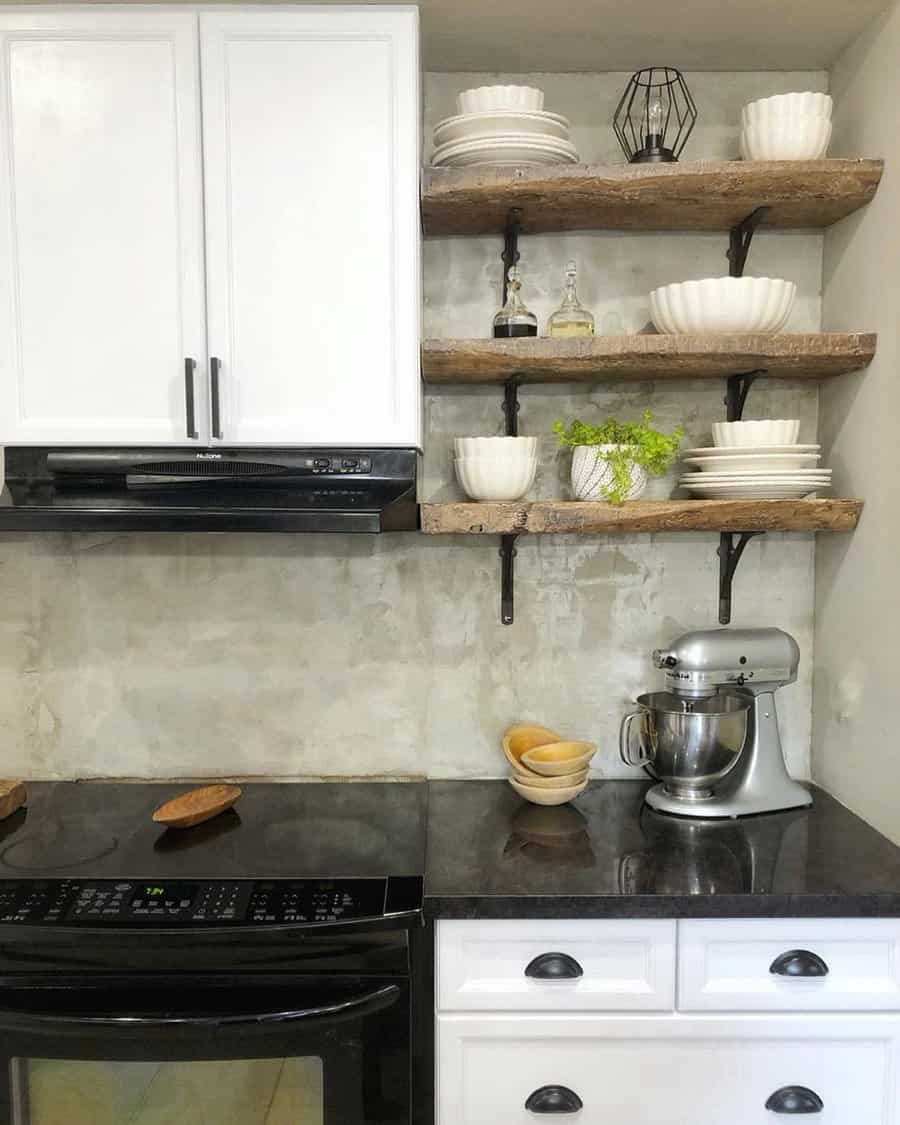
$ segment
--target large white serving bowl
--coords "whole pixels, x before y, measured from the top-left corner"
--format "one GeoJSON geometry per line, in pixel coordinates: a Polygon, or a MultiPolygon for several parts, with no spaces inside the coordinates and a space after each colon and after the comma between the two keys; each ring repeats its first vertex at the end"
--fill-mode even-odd
{"type": "Polygon", "coordinates": [[[783,94],[755,100],[745,105],[742,110],[742,123],[747,124],[757,124],[764,123],[776,118],[810,118],[817,117],[831,119],[833,100],[829,94],[806,91],[783,94]]]}
{"type": "Polygon", "coordinates": [[[653,290],[650,295],[651,316],[658,331],[671,334],[749,333],[776,333],[783,327],[790,314],[796,294],[796,284],[782,279],[746,277],[718,277],[672,284],[653,290]]]}
{"type": "Polygon", "coordinates": [[[483,113],[462,114],[445,119],[434,127],[433,138],[436,147],[483,137],[492,137],[513,134],[521,136],[528,135],[570,141],[570,123],[564,116],[543,111],[535,112],[509,110],[483,113]]]}
{"type": "Polygon", "coordinates": [[[826,155],[832,132],[832,123],[828,118],[812,118],[773,120],[763,124],[748,124],[743,128],[741,136],[741,152],[745,160],[810,160],[821,159],[826,155]]]}
{"type": "Polygon", "coordinates": [[[457,457],[485,456],[494,457],[517,457],[531,459],[536,456],[539,438],[535,436],[491,436],[487,437],[454,437],[454,451],[457,457]]]}
{"type": "Polygon", "coordinates": [[[798,419],[763,419],[713,423],[711,428],[713,440],[716,447],[766,448],[776,446],[780,447],[793,445],[798,437],[800,423],[798,419]]]}
{"type": "Polygon", "coordinates": [[[522,498],[534,483],[537,461],[512,460],[497,458],[458,458],[455,462],[455,469],[460,485],[471,499],[481,501],[512,501],[522,498]]]}
{"type": "Polygon", "coordinates": [[[544,92],[538,88],[521,85],[492,85],[467,89],[457,94],[457,106],[459,114],[464,114],[512,110],[535,112],[542,111],[544,102],[544,92]]]}

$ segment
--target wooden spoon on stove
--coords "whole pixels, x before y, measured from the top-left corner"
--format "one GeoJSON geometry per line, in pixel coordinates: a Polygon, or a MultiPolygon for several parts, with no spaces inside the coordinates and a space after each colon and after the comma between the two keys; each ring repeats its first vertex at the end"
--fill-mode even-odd
{"type": "Polygon", "coordinates": [[[155,810],[152,817],[153,821],[169,828],[188,828],[204,822],[220,814],[233,806],[241,795],[242,791],[237,785],[215,784],[192,790],[164,803],[155,810]]]}

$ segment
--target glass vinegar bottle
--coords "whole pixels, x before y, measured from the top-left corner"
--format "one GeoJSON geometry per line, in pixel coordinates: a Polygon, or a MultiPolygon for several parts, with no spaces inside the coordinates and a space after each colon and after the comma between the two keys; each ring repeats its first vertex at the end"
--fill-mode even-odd
{"type": "Polygon", "coordinates": [[[548,337],[589,337],[594,335],[594,318],[592,313],[581,305],[576,292],[576,265],[574,261],[569,261],[566,266],[566,284],[561,306],[549,317],[547,331],[548,337]]]}
{"type": "Polygon", "coordinates": [[[518,267],[512,266],[508,271],[507,294],[506,303],[493,319],[493,337],[498,338],[523,337],[535,337],[538,333],[537,317],[525,307],[520,295],[521,283],[518,267]]]}

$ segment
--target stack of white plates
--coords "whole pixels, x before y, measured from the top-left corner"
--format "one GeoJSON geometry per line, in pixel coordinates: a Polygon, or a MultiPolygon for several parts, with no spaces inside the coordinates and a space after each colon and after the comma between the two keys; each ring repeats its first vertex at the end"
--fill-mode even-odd
{"type": "Polygon", "coordinates": [[[684,463],[695,470],[679,477],[679,486],[692,494],[709,499],[785,499],[798,498],[829,488],[831,483],[831,470],[818,467],[821,446],[817,444],[792,445],[709,447],[685,451],[684,463]]]}
{"type": "Polygon", "coordinates": [[[570,138],[569,122],[565,117],[543,110],[543,92],[535,88],[515,86],[490,86],[464,91],[457,98],[459,113],[438,123],[434,130],[434,150],[431,161],[434,166],[459,167],[483,164],[506,165],[534,165],[578,162],[578,153],[570,138]]]}

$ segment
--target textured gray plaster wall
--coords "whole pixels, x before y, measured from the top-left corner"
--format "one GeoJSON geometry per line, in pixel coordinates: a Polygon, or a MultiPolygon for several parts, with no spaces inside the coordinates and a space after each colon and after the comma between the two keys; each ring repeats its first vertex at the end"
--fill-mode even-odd
{"type": "MultiPolygon", "coordinates": [[[[619,719],[632,696],[656,682],[648,652],[684,629],[715,623],[717,586],[716,535],[539,538],[518,543],[515,625],[498,624],[499,564],[496,539],[402,535],[381,537],[180,535],[0,537],[0,726],[5,774],[35,777],[382,774],[426,773],[438,777],[499,775],[505,771],[498,738],[509,721],[528,717],[599,743],[598,771],[623,776],[615,747],[619,719]]],[[[661,282],[726,272],[724,236],[603,235],[522,240],[526,298],[543,319],[556,302],[567,256],[579,260],[582,298],[596,311],[601,331],[634,331],[647,323],[647,290],[661,282]]],[[[813,625],[813,538],[772,535],[750,544],[736,582],[735,625],[780,624],[799,639],[804,659],[799,682],[781,693],[789,763],[799,775],[808,773],[813,625]]],[[[523,391],[521,432],[545,435],[535,496],[566,496],[567,463],[548,435],[554,417],[635,417],[648,404],[665,427],[683,422],[691,445],[709,441],[709,424],[723,415],[720,382],[583,386],[523,391]]],[[[425,245],[427,335],[487,335],[501,279],[496,239],[434,241],[425,245]]],[[[740,105],[751,98],[788,89],[824,88],[823,74],[690,75],[702,117],[687,157],[734,156],[740,105]]],[[[448,456],[451,435],[502,432],[498,393],[445,391],[427,395],[427,442],[421,491],[424,499],[459,497],[448,456]]],[[[617,160],[607,124],[625,76],[545,75],[547,107],[569,115],[584,160],[617,160]]],[[[818,328],[822,239],[814,234],[761,235],[753,246],[748,272],[789,277],[801,288],[791,328],[818,328]]],[[[803,441],[816,435],[816,387],[774,380],[753,387],[747,416],[801,417],[803,441]]],[[[429,75],[426,84],[426,152],[434,120],[452,113],[454,92],[489,75],[429,75]]],[[[654,495],[669,495],[671,479],[653,484],[654,495]]]]}

